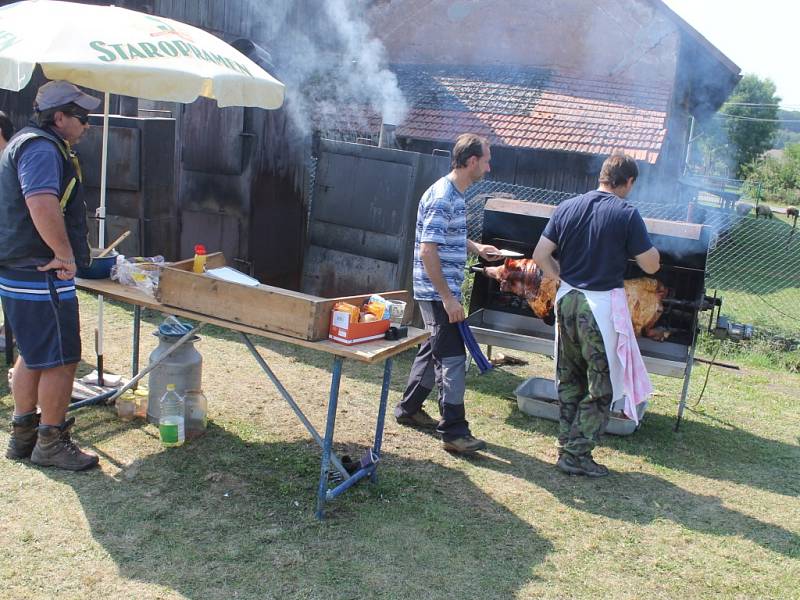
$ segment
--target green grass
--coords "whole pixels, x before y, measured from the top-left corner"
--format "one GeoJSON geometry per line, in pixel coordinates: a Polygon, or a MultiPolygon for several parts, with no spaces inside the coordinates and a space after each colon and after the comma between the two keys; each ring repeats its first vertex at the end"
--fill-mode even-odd
{"type": "MultiPolygon", "coordinates": [[[[606,437],[595,456],[614,471],[606,480],[590,480],[562,475],[554,469],[556,424],[526,416],[517,409],[512,390],[528,376],[553,376],[548,357],[516,354],[530,360],[527,366],[504,367],[480,377],[473,368],[468,375],[466,403],[473,432],[489,441],[489,451],[479,458],[459,459],[443,452],[433,437],[387,422],[379,483],[363,483],[329,505],[329,518],[319,523],[313,516],[320,452],[234,335],[209,327],[197,346],[204,356],[204,389],[209,398],[211,425],[207,436],[177,449],[161,449],[153,426],[119,421],[110,406],[79,410],[76,436],[101,454],[101,470],[73,475],[0,459],[0,598],[227,598],[413,598],[796,598],[800,569],[800,496],[797,393],[800,377],[769,361],[756,367],[753,356],[731,355],[742,363],[741,371],[713,369],[700,404],[690,409],[679,432],[672,431],[681,381],[654,377],[657,394],[640,430],[630,437],[606,437]]],[[[318,428],[324,422],[330,357],[287,345],[257,340],[260,351],[318,428]]],[[[337,426],[338,452],[358,456],[371,440],[382,366],[345,364],[337,426]]],[[[107,366],[121,373],[129,368],[130,311],[114,304],[107,307],[107,366]]],[[[398,401],[413,355],[410,351],[396,360],[389,403],[398,401]]],[[[85,341],[93,338],[93,300],[81,298],[85,341]]],[[[696,405],[706,368],[697,364],[689,393],[689,406],[696,405]]],[[[143,330],[143,358],[155,345],[152,314],[143,330]]],[[[0,404],[0,416],[7,421],[13,405],[6,386],[0,404]]],[[[93,363],[90,346],[83,353],[93,363]]]]}

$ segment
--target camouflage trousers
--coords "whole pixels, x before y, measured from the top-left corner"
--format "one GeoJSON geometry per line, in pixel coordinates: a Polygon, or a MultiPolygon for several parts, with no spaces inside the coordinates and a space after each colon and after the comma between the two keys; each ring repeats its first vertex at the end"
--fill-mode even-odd
{"type": "Polygon", "coordinates": [[[572,290],[559,300],[557,313],[559,332],[557,374],[559,381],[558,390],[560,413],[558,441],[559,453],[566,452],[575,456],[591,453],[607,425],[613,393],[608,362],[601,332],[585,296],[577,290],[572,290]]]}

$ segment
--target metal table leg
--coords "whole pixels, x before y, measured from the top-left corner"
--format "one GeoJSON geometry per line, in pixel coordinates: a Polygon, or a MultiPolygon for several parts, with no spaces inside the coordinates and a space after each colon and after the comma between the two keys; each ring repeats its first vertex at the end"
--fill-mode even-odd
{"type": "MultiPolygon", "coordinates": [[[[240,334],[251,353],[261,368],[269,378],[273,384],[295,413],[298,418],[312,436],[320,448],[324,448],[324,442],[322,438],[310,422],[292,397],[277,377],[273,372],[245,333],[240,334]]],[[[347,479],[350,475],[336,456],[332,454],[330,459],[343,478],[347,479]]],[[[339,369],[341,370],[341,359],[339,359],[340,363],[339,369]]],[[[337,395],[338,393],[338,382],[337,384],[337,395]]]]}
{"type": "Polygon", "coordinates": [[[328,479],[328,475],[338,401],[339,388],[343,358],[336,356],[333,363],[327,415],[325,436],[323,446],[318,494],[316,515],[318,519],[324,519],[324,505],[326,500],[328,479]]]}
{"type": "MultiPolygon", "coordinates": [[[[380,401],[376,425],[375,439],[373,449],[376,456],[380,458],[383,432],[392,372],[393,360],[391,357],[385,361],[384,374],[381,392],[380,401]]],[[[374,469],[371,476],[372,483],[377,483],[377,469],[374,469]]]]}
{"type": "Polygon", "coordinates": [[[320,519],[324,518],[324,507],[326,502],[337,497],[364,478],[369,477],[376,481],[377,462],[379,460],[392,371],[392,359],[388,358],[385,364],[383,381],[378,411],[374,444],[365,456],[368,460],[361,461],[364,466],[352,474],[346,470],[332,449],[343,359],[337,356],[333,362],[325,434],[323,439],[319,434],[290,394],[277,377],[246,334],[240,332],[241,337],[256,361],[317,443],[322,450],[319,484],[318,488],[316,516],[320,519]],[[342,482],[332,489],[328,489],[331,465],[342,475],[342,482]]]}
{"type": "Polygon", "coordinates": [[[138,374],[139,370],[140,335],[141,313],[141,307],[138,305],[134,305],[134,315],[132,341],[132,377],[134,377],[138,374]]]}
{"type": "Polygon", "coordinates": [[[336,487],[326,492],[326,500],[332,500],[364,478],[370,477],[374,483],[377,479],[377,468],[380,457],[380,452],[390,383],[392,366],[392,359],[388,358],[385,365],[383,382],[376,426],[376,434],[373,447],[367,452],[362,460],[360,468],[336,487]]]}

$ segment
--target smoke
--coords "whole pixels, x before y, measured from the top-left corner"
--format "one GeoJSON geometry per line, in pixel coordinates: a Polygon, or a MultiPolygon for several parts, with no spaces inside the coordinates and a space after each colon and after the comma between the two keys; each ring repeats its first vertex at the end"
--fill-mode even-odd
{"type": "Polygon", "coordinates": [[[395,76],[387,67],[387,55],[382,43],[372,35],[368,25],[359,15],[363,13],[363,0],[281,0],[261,1],[251,0],[251,11],[254,16],[253,40],[271,51],[275,65],[275,74],[286,86],[286,108],[295,126],[304,134],[317,129],[342,128],[343,122],[353,129],[364,128],[370,112],[380,116],[383,122],[398,124],[406,117],[408,107],[395,76]]]}

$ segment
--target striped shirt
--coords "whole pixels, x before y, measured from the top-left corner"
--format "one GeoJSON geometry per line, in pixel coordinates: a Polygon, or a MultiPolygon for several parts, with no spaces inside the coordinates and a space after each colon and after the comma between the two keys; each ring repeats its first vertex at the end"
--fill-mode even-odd
{"type": "Polygon", "coordinates": [[[465,197],[447,177],[442,177],[431,186],[422,197],[419,204],[416,226],[413,272],[414,299],[418,300],[435,301],[443,301],[428,276],[420,256],[420,243],[432,242],[438,244],[438,251],[443,275],[451,292],[457,299],[461,300],[461,286],[463,281],[467,255],[467,233],[465,207],[465,197]]]}

